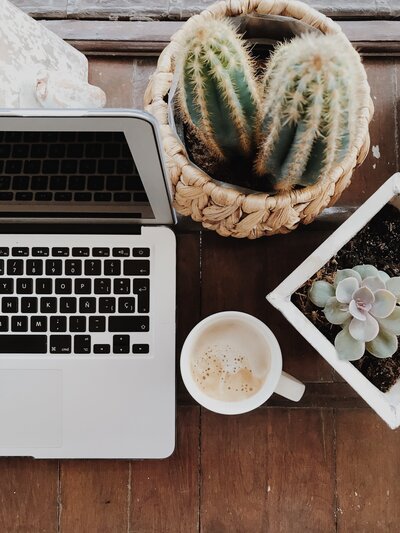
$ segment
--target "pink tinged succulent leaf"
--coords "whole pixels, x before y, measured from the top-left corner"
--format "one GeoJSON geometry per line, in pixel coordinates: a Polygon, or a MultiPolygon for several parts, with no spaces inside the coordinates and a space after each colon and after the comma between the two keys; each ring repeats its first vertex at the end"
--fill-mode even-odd
{"type": "Polygon", "coordinates": [[[348,277],[339,282],[336,288],[336,298],[339,302],[344,303],[350,303],[352,299],[354,293],[359,287],[359,281],[354,277],[348,277]]]}
{"type": "Polygon", "coordinates": [[[344,360],[350,361],[354,361],[360,359],[364,355],[365,351],[365,343],[361,341],[355,339],[351,336],[347,327],[338,333],[335,339],[335,346],[339,359],[344,360]]]}
{"type": "Polygon", "coordinates": [[[358,265],[356,266],[351,269],[359,273],[362,279],[364,279],[368,277],[372,277],[380,275],[378,270],[375,266],[367,264],[368,265],[358,265]]]}
{"type": "Polygon", "coordinates": [[[377,337],[371,341],[366,344],[367,351],[376,357],[381,358],[387,358],[393,356],[396,352],[398,348],[398,340],[396,335],[388,331],[383,328],[381,328],[377,337]]]}
{"type": "Polygon", "coordinates": [[[336,325],[341,325],[351,316],[348,310],[348,305],[339,302],[336,297],[332,297],[328,299],[328,300],[325,306],[324,311],[325,316],[328,321],[329,322],[336,325]]]}
{"type": "Polygon", "coordinates": [[[396,304],[396,297],[390,292],[388,290],[380,289],[374,293],[375,301],[372,306],[370,312],[374,317],[379,318],[386,318],[392,313],[395,308],[396,304]]]}
{"type": "Polygon", "coordinates": [[[342,270],[338,270],[336,273],[334,282],[334,286],[337,287],[341,281],[347,278],[356,278],[360,284],[362,280],[359,273],[352,269],[344,269],[342,270]]]}
{"type": "Polygon", "coordinates": [[[358,308],[358,307],[354,299],[350,302],[349,307],[349,311],[352,316],[353,317],[359,320],[364,321],[366,320],[366,317],[369,311],[358,308]]]}
{"type": "Polygon", "coordinates": [[[374,302],[375,301],[375,297],[373,292],[367,287],[361,287],[354,292],[352,297],[360,307],[368,308],[366,309],[369,310],[374,302]]]}
{"type": "Polygon", "coordinates": [[[387,317],[382,319],[382,318],[378,319],[380,327],[396,335],[400,335],[400,307],[396,306],[392,313],[387,317]]]}
{"type": "Polygon", "coordinates": [[[386,289],[393,293],[396,298],[398,303],[400,303],[400,277],[394,277],[389,279],[386,283],[386,289]]]}
{"type": "Polygon", "coordinates": [[[378,276],[372,276],[364,279],[363,280],[361,284],[361,287],[365,287],[369,288],[372,292],[374,292],[380,289],[385,289],[386,285],[384,281],[378,276]]]}
{"type": "Polygon", "coordinates": [[[310,299],[313,304],[319,307],[324,308],[329,298],[333,297],[335,294],[334,286],[326,281],[320,280],[314,282],[311,287],[308,294],[310,299]]]}
{"type": "Polygon", "coordinates": [[[368,313],[365,321],[361,321],[356,318],[353,318],[349,326],[349,332],[352,337],[357,340],[365,342],[368,342],[372,340],[378,335],[379,331],[379,325],[376,319],[368,313]]]}

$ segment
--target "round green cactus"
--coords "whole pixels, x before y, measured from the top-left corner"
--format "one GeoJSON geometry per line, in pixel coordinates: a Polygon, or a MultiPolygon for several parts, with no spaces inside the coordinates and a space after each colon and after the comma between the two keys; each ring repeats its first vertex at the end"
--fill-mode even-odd
{"type": "Polygon", "coordinates": [[[178,91],[178,103],[183,119],[195,132],[198,137],[204,141],[207,146],[218,159],[225,159],[238,155],[249,156],[253,148],[253,133],[260,104],[259,90],[257,86],[252,59],[245,44],[228,21],[223,19],[193,20],[190,35],[182,48],[181,55],[178,59],[180,76],[178,91]]]}
{"type": "Polygon", "coordinates": [[[264,79],[264,94],[263,107],[258,126],[258,151],[255,167],[257,175],[269,175],[275,190],[289,190],[294,187],[312,185],[322,178],[346,155],[354,137],[357,114],[357,92],[360,87],[360,58],[354,49],[339,35],[323,35],[307,34],[280,45],[271,57],[264,79]]]}

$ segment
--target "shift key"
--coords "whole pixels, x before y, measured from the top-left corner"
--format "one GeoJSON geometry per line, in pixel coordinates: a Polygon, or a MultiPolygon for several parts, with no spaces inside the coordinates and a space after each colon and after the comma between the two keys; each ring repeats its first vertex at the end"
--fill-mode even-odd
{"type": "Polygon", "coordinates": [[[149,331],[149,316],[138,316],[124,315],[122,316],[115,316],[109,317],[109,332],[145,332],[149,331]]]}
{"type": "Polygon", "coordinates": [[[25,335],[0,335],[0,353],[29,354],[34,354],[38,353],[43,354],[47,353],[47,335],[25,335]]]}

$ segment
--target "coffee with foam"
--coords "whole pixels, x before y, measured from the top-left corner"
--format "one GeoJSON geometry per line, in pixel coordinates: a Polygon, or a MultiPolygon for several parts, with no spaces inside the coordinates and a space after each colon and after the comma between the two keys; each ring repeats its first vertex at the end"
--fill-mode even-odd
{"type": "Polygon", "coordinates": [[[250,397],[257,393],[265,381],[269,368],[269,353],[265,340],[258,330],[238,320],[228,318],[221,320],[207,327],[197,339],[191,351],[191,370],[194,381],[204,394],[221,401],[241,401],[250,397]]]}

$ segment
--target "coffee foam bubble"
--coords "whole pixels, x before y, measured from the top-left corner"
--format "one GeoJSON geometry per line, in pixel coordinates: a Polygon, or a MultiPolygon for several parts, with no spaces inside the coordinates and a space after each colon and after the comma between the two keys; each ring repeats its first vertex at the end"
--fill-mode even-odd
{"type": "Polygon", "coordinates": [[[259,391],[265,380],[269,366],[269,359],[266,346],[263,338],[258,331],[246,325],[239,321],[230,319],[215,324],[206,329],[195,344],[192,352],[191,365],[192,376],[200,389],[209,396],[221,401],[240,401],[250,397],[259,391]]]}

